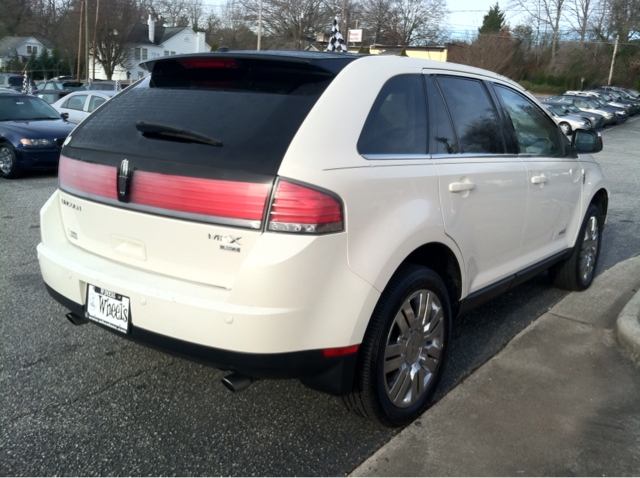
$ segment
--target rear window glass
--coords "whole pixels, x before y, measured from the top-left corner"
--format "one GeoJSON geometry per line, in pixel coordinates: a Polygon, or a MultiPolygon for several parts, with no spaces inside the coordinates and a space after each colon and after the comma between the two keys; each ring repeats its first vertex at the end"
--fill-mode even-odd
{"type": "Polygon", "coordinates": [[[180,171],[187,175],[233,179],[241,173],[244,180],[250,180],[245,173],[275,176],[290,142],[310,110],[335,75],[309,65],[283,62],[239,60],[232,66],[187,68],[176,61],[158,62],[150,76],[116,96],[81,124],[74,132],[69,153],[73,155],[73,148],[83,148],[81,159],[109,162],[104,153],[113,153],[113,164],[119,164],[123,157],[130,159],[135,167],[137,161],[146,162],[143,169],[174,174],[180,171]],[[151,124],[158,124],[189,131],[221,142],[222,147],[153,135],[142,134],[135,126],[140,121],[151,124]],[[178,164],[187,164],[191,166],[187,171],[178,164]]]}
{"type": "Polygon", "coordinates": [[[16,86],[20,86],[23,84],[24,78],[22,77],[9,77],[8,85],[15,87],[16,86]]]}

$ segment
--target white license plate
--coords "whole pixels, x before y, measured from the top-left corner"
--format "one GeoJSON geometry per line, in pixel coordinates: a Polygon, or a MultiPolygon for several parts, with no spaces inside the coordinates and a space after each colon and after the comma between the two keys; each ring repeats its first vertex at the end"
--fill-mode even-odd
{"type": "Polygon", "coordinates": [[[118,294],[89,284],[87,289],[86,316],[89,319],[128,334],[130,318],[130,298],[118,294]]]}

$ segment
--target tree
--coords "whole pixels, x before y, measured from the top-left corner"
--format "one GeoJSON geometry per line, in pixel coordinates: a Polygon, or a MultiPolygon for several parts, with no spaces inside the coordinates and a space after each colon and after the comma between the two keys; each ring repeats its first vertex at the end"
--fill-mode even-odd
{"type": "Polygon", "coordinates": [[[517,7],[521,8],[527,12],[534,22],[538,22],[550,29],[552,33],[551,46],[551,55],[552,63],[555,57],[557,45],[559,41],[560,29],[560,22],[563,17],[566,0],[513,0],[513,4],[517,7]]]}
{"type": "Polygon", "coordinates": [[[500,33],[505,25],[505,14],[501,12],[497,1],[494,7],[490,7],[488,14],[483,17],[483,22],[482,26],[478,30],[480,34],[495,33],[500,33]]]}
{"type": "Polygon", "coordinates": [[[125,66],[130,62],[129,34],[132,28],[143,15],[134,0],[109,0],[109,6],[101,9],[100,21],[96,34],[96,42],[92,49],[92,53],[103,68],[107,77],[110,81],[117,66],[121,65],[125,66]]]}

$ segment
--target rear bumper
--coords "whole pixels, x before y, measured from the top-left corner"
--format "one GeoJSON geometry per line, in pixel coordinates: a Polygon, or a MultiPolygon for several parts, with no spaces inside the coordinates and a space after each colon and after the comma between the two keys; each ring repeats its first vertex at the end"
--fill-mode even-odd
{"type": "MultiPolygon", "coordinates": [[[[236,372],[258,379],[298,379],[311,388],[334,395],[344,395],[351,391],[353,383],[357,359],[357,352],[346,355],[330,357],[323,356],[322,350],[310,350],[295,352],[268,354],[260,354],[240,353],[201,345],[184,341],[145,330],[132,325],[129,334],[123,334],[101,325],[94,324],[121,337],[166,353],[220,369],[236,372]]],[[[84,318],[84,307],[68,299],[45,284],[47,291],[52,297],[76,316],[84,318]]]]}

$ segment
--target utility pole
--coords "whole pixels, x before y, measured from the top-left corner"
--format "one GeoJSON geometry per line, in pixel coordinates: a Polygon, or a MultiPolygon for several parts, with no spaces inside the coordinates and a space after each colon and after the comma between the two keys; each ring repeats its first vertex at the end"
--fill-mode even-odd
{"type": "Polygon", "coordinates": [[[81,74],[80,71],[81,58],[82,42],[82,31],[83,21],[84,3],[80,0],[80,10],[79,33],[78,53],[77,70],[77,74],[76,81],[79,82],[81,74]]]}
{"type": "Polygon", "coordinates": [[[99,4],[99,0],[96,0],[96,13],[94,30],[93,49],[93,56],[92,60],[93,64],[93,68],[92,81],[95,81],[95,76],[96,58],[97,54],[96,41],[97,36],[98,18],[99,4]]]}
{"type": "Polygon", "coordinates": [[[619,35],[617,35],[612,58],[609,76],[607,85],[611,85],[612,78],[614,65],[615,61],[615,57],[617,52],[619,37],[619,35]]]}
{"type": "Polygon", "coordinates": [[[86,80],[88,80],[90,76],[89,65],[89,38],[88,15],[88,6],[89,8],[88,0],[84,0],[85,2],[85,12],[84,10],[85,18],[85,68],[86,80]]]}
{"type": "Polygon", "coordinates": [[[299,50],[302,50],[302,31],[303,11],[303,0],[300,0],[299,21],[299,50]]]}
{"type": "Polygon", "coordinates": [[[260,0],[259,7],[259,16],[258,31],[257,50],[261,50],[261,39],[262,19],[262,12],[263,2],[264,1],[260,0]]]}
{"type": "Polygon", "coordinates": [[[345,18],[346,0],[343,0],[342,6],[341,17],[341,23],[340,32],[341,34],[346,31],[345,30],[344,28],[345,18]]]}

